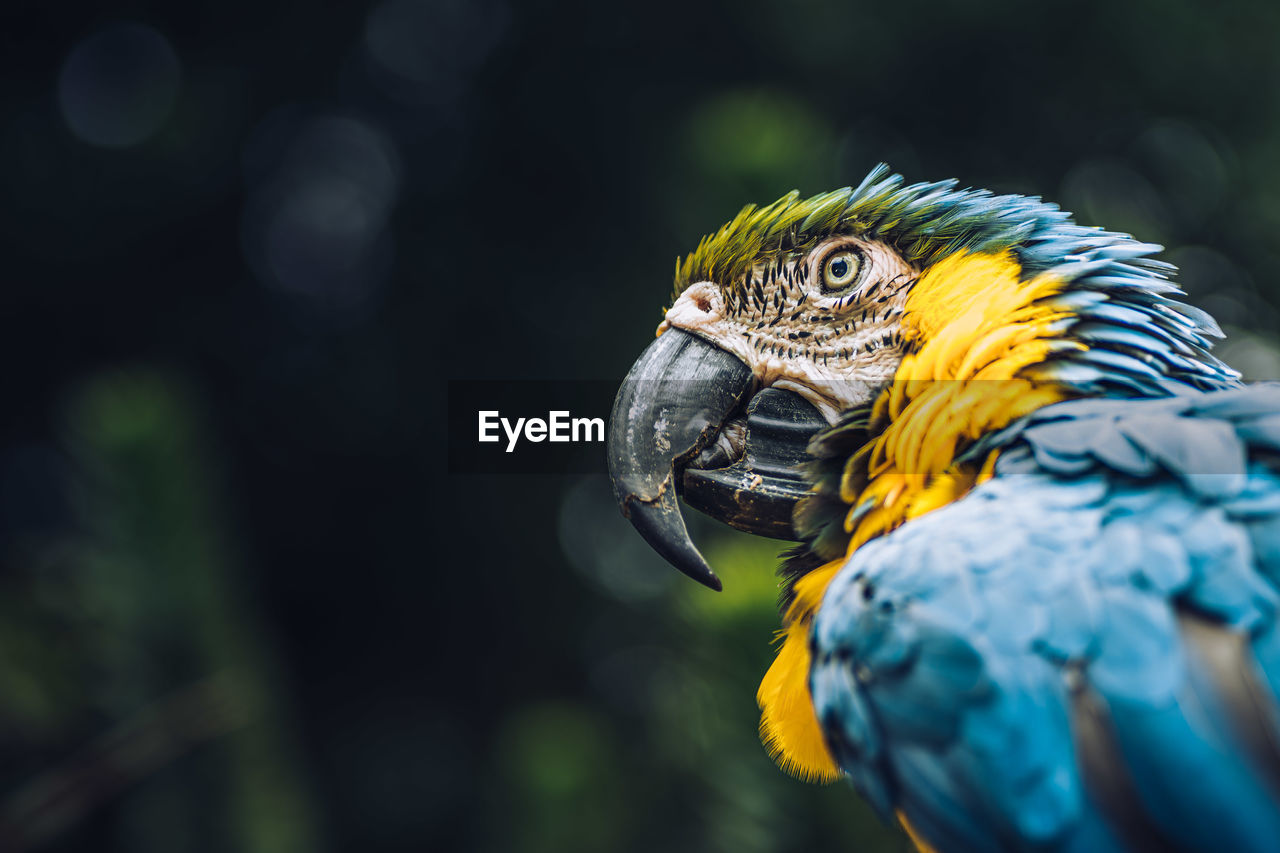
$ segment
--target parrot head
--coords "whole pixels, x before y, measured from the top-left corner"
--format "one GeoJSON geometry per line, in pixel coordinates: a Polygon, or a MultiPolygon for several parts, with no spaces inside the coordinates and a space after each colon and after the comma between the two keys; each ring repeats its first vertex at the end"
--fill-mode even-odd
{"type": "Polygon", "coordinates": [[[1174,268],[1149,256],[1161,248],[1121,234],[1077,225],[1058,207],[1035,198],[958,188],[955,181],[909,185],[882,164],[859,185],[804,199],[794,191],[766,207],[748,206],[676,264],[675,293],[654,340],[633,366],[616,397],[608,435],[610,473],[621,509],[648,543],[680,571],[717,590],[721,583],[689,538],[677,498],[741,530],[799,542],[812,567],[924,511],[952,500],[982,476],[981,440],[1039,407],[1076,395],[1156,396],[1235,382],[1236,375],[1207,351],[1218,329],[1209,316],[1172,298],[1181,292],[1166,279],[1174,268]]]}

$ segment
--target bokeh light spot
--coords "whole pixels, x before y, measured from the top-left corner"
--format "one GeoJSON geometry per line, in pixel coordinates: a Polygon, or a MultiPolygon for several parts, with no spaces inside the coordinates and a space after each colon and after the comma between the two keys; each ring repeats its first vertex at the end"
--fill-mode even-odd
{"type": "Polygon", "coordinates": [[[466,92],[466,80],[486,60],[505,32],[509,16],[506,6],[494,0],[449,0],[430,2],[419,0],[386,0],[372,11],[366,23],[365,44],[377,84],[387,93],[404,101],[416,103],[443,104],[459,99],[466,92]]]}
{"type": "Polygon", "coordinates": [[[1241,372],[1245,382],[1272,382],[1280,380],[1280,337],[1267,332],[1232,326],[1224,325],[1225,341],[1217,345],[1214,351],[1216,355],[1241,372]]]}
{"type": "Polygon", "coordinates": [[[127,147],[143,142],[159,130],[171,113],[179,89],[181,74],[179,59],[167,39],[153,28],[137,24],[118,24],[85,38],[74,47],[63,64],[58,83],[59,107],[69,128],[82,141],[102,147],[127,147]]]}
{"type": "Polygon", "coordinates": [[[1131,158],[1134,162],[1143,164],[1144,171],[1160,189],[1163,196],[1184,226],[1197,227],[1215,215],[1228,192],[1228,167],[1218,149],[1193,126],[1185,122],[1163,121],[1152,124],[1133,144],[1131,158]]]}
{"type": "Polygon", "coordinates": [[[645,544],[619,512],[608,480],[602,476],[587,476],[567,491],[561,505],[559,528],[561,546],[571,565],[600,590],[621,601],[640,602],[654,599],[672,586],[678,575],[645,544]]]}
{"type": "Polygon", "coordinates": [[[1167,242],[1171,224],[1171,217],[1165,200],[1149,180],[1124,161],[1116,158],[1098,158],[1079,163],[1065,176],[1061,192],[1064,207],[1077,213],[1076,221],[1086,225],[1094,225],[1138,235],[1144,240],[1167,242]]]}
{"type": "Polygon", "coordinates": [[[796,186],[812,193],[834,180],[834,144],[831,132],[824,122],[796,96],[763,90],[730,92],[705,103],[692,118],[689,129],[694,158],[699,168],[710,174],[740,181],[755,192],[780,194],[796,186]]]}
{"type": "Polygon", "coordinates": [[[287,115],[265,122],[260,137],[251,142],[247,156],[250,180],[255,182],[246,213],[243,236],[247,259],[263,281],[283,292],[302,297],[311,304],[341,312],[368,305],[388,273],[392,253],[389,220],[400,190],[401,170],[395,146],[385,135],[359,119],[343,116],[302,117],[287,115]]]}

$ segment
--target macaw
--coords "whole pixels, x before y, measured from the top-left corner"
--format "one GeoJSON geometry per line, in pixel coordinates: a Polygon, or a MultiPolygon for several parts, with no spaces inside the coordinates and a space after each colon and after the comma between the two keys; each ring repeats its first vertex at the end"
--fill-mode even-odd
{"type": "Polygon", "coordinates": [[[909,185],[882,165],[856,187],[747,207],[676,264],[674,297],[657,332],[619,389],[607,434],[609,470],[620,507],[647,542],[678,569],[715,590],[721,583],[690,539],[676,497],[740,530],[798,542],[781,563],[781,645],[758,690],[762,740],[783,769],[811,781],[847,779],[886,821],[898,821],[921,850],[1280,850],[1280,385],[1248,383],[1209,351],[1220,330],[1210,315],[1183,302],[1156,245],[1074,222],[1068,213],[1037,198],[960,188],[954,180],[909,185]]]}

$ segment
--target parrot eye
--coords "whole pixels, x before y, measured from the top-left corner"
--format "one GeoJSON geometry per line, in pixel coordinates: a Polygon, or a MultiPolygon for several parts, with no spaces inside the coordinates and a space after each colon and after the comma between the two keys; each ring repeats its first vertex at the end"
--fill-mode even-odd
{"type": "Polygon", "coordinates": [[[831,293],[845,290],[858,279],[862,264],[861,256],[855,251],[844,249],[834,253],[824,262],[822,276],[822,287],[824,292],[831,293]]]}

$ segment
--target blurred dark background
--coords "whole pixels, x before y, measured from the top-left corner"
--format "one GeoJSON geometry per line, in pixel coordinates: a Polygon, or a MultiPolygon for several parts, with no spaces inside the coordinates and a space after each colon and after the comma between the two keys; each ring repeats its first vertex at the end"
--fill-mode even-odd
{"type": "Polygon", "coordinates": [[[0,851],[768,851],[905,849],[846,787],[813,788],[776,771],[755,738],[754,689],[772,654],[775,547],[710,529],[694,532],[727,582],[719,597],[676,576],[647,551],[614,510],[603,474],[448,475],[444,460],[446,379],[617,380],[650,338],[669,290],[673,259],[746,203],[855,183],[881,159],[914,180],[943,179],[1054,198],[1086,221],[1165,243],[1192,297],[1227,326],[1226,357],[1253,378],[1280,377],[1274,337],[1280,294],[1280,8],[1267,0],[1208,6],[1192,2],[794,2],[622,3],[408,0],[339,4],[194,0],[187,3],[7,3],[0,15],[0,358],[0,851]]]}

